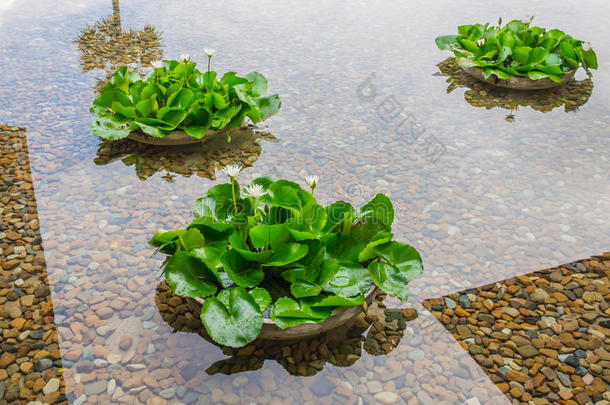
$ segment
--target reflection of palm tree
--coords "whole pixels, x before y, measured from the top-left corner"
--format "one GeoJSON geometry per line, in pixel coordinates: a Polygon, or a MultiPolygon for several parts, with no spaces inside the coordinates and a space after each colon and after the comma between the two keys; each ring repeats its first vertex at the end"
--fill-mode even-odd
{"type": "Polygon", "coordinates": [[[142,31],[123,30],[121,26],[119,0],[112,0],[113,16],[99,20],[95,25],[85,27],[81,32],[76,42],[81,53],[81,64],[83,71],[87,72],[93,69],[100,69],[110,73],[120,66],[134,64],[141,66],[150,66],[150,62],[160,59],[164,56],[161,47],[160,35],[152,26],[146,25],[142,31]]]}
{"type": "Polygon", "coordinates": [[[537,111],[547,112],[563,105],[566,112],[574,111],[587,102],[593,90],[593,83],[591,79],[587,79],[579,81],[573,80],[567,84],[549,89],[528,91],[520,90],[513,90],[495,87],[473,78],[462,71],[457,64],[454,57],[450,57],[438,64],[441,74],[447,77],[447,94],[458,88],[466,88],[464,95],[465,100],[473,106],[489,109],[496,107],[510,110],[510,114],[506,117],[509,121],[514,120],[514,112],[521,106],[528,106],[537,111]]]}
{"type": "Polygon", "coordinates": [[[113,18],[118,25],[120,26],[120,11],[119,0],[112,0],[113,18]]]}

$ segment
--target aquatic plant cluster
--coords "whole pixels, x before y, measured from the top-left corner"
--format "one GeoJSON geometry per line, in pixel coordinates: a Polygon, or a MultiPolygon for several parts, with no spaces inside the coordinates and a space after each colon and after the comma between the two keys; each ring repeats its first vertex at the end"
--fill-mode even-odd
{"type": "Polygon", "coordinates": [[[89,112],[93,112],[90,129],[93,134],[106,140],[116,140],[125,138],[133,131],[140,131],[153,137],[161,138],[176,130],[181,130],[193,138],[202,139],[208,130],[226,130],[239,127],[247,116],[254,123],[264,120],[277,112],[282,104],[277,94],[265,96],[268,84],[266,78],[258,72],[251,72],[242,77],[233,72],[228,72],[219,78],[217,72],[210,70],[212,57],[217,52],[213,49],[205,48],[208,59],[208,70],[202,73],[188,54],[181,55],[180,60],[152,61],[153,70],[143,79],[137,72],[129,71],[127,65],[117,69],[100,91],[100,95],[94,100],[89,112]]]}
{"type": "MultiPolygon", "coordinates": [[[[209,336],[219,344],[240,348],[257,339],[267,318],[281,330],[306,323],[321,323],[339,311],[366,304],[365,298],[377,288],[406,302],[409,294],[408,283],[422,274],[423,267],[420,255],[412,246],[393,240],[391,229],[395,214],[388,196],[379,194],[358,209],[343,200],[324,206],[317,203],[314,193],[319,181],[317,176],[306,176],[307,189],[292,181],[260,177],[241,190],[236,178],[242,173],[242,166],[228,164],[223,170],[231,182],[212,187],[193,206],[194,219],[185,229],[159,230],[148,243],[167,256],[162,270],[168,285],[175,294],[202,303],[200,317],[209,336]]],[[[219,80],[210,65],[217,50],[205,47],[207,70],[202,73],[187,53],[178,60],[151,61],[152,71],[144,78],[124,66],[116,70],[100,91],[90,110],[93,114],[90,128],[93,134],[107,140],[123,139],[136,130],[158,139],[180,130],[195,139],[203,139],[208,130],[225,130],[229,142],[229,129],[241,127],[247,117],[254,124],[276,113],[281,105],[278,95],[263,96],[269,84],[262,74],[253,72],[241,77],[234,72],[225,73],[219,80]]],[[[485,81],[492,75],[505,80],[518,75],[533,80],[548,79],[561,83],[566,73],[572,73],[581,66],[588,72],[597,68],[597,57],[590,45],[559,30],[531,26],[533,16],[502,25],[478,24],[458,26],[458,35],[438,36],[435,41],[439,48],[453,51],[459,67],[480,67],[485,81]]]]}
{"type": "Polygon", "coordinates": [[[463,25],[458,27],[458,35],[438,36],[435,41],[440,50],[451,50],[455,54],[458,64],[463,67],[481,67],[485,80],[492,74],[498,78],[507,80],[514,76],[521,76],[536,80],[547,78],[556,82],[561,82],[563,75],[582,66],[590,75],[590,69],[598,69],[597,57],[590,44],[574,38],[559,29],[547,29],[530,25],[534,17],[528,17],[521,20],[514,20],[502,26],[501,18],[497,26],[492,26],[488,23],[484,24],[463,25]]]}
{"type": "Polygon", "coordinates": [[[314,193],[319,180],[317,176],[307,176],[308,191],[291,181],[259,177],[241,191],[236,179],[242,167],[230,166],[224,170],[232,182],[214,186],[201,198],[196,201],[193,212],[195,219],[184,229],[157,232],[148,243],[169,256],[164,268],[165,278],[176,295],[204,299],[200,317],[211,338],[222,345],[241,347],[256,339],[266,316],[283,329],[309,322],[321,323],[338,310],[363,304],[366,294],[376,285],[390,295],[406,301],[409,293],[408,283],[421,275],[423,268],[420,256],[413,247],[393,240],[391,227],[395,215],[390,201],[384,194],[378,194],[358,210],[345,201],[338,201],[324,207],[317,203],[314,193]]]}

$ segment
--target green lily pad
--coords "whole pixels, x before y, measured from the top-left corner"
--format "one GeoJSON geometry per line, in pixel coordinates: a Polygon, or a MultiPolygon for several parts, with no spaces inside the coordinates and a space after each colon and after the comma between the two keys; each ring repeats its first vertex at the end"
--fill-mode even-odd
{"type": "Polygon", "coordinates": [[[259,305],[249,293],[242,288],[237,287],[231,289],[228,295],[228,301],[226,304],[216,297],[211,297],[205,300],[202,306],[201,315],[202,322],[208,333],[214,340],[220,344],[237,348],[242,347],[255,340],[260,333],[263,323],[263,319],[259,305]]]}
{"type": "Polygon", "coordinates": [[[339,269],[335,275],[323,289],[325,291],[347,298],[367,293],[372,286],[373,281],[372,280],[367,269],[359,263],[339,263],[339,269]]]}
{"type": "Polygon", "coordinates": [[[271,302],[271,295],[266,289],[262,288],[255,288],[251,290],[250,289],[249,293],[254,299],[259,306],[261,313],[265,311],[271,302]]]}
{"type": "Polygon", "coordinates": [[[224,268],[229,277],[239,286],[244,287],[255,287],[264,279],[264,273],[257,263],[250,262],[245,259],[237,252],[233,248],[224,252],[221,257],[224,268]]]}
{"type": "Polygon", "coordinates": [[[271,319],[282,329],[297,326],[303,323],[311,322],[314,323],[320,323],[329,317],[331,313],[330,309],[326,307],[318,308],[313,308],[302,302],[296,301],[287,297],[283,297],[278,299],[271,308],[270,315],[271,319]]]}
{"type": "Polygon", "coordinates": [[[267,262],[263,263],[263,266],[276,266],[274,267],[285,266],[295,262],[301,259],[307,255],[309,248],[307,245],[298,243],[288,243],[278,248],[273,250],[273,254],[267,262]]]}
{"type": "Polygon", "coordinates": [[[330,281],[335,275],[339,269],[339,262],[335,259],[326,259],[319,265],[319,269],[315,273],[315,277],[306,277],[311,270],[308,268],[302,269],[305,271],[297,272],[292,275],[288,275],[290,270],[284,272],[283,274],[284,278],[293,276],[295,280],[291,283],[290,290],[292,295],[297,298],[306,297],[310,297],[318,295],[322,290],[330,281]]]}
{"type": "Polygon", "coordinates": [[[353,297],[348,298],[336,295],[328,295],[326,296],[320,296],[303,298],[301,301],[309,306],[313,308],[320,307],[327,307],[331,308],[338,307],[345,307],[358,306],[363,304],[364,300],[364,296],[360,295],[353,297]]]}
{"type": "Polygon", "coordinates": [[[166,279],[173,292],[179,296],[188,297],[205,297],[213,294],[217,291],[216,278],[215,274],[199,259],[190,253],[184,252],[176,252],[170,259],[165,268],[165,273],[166,279]]]}

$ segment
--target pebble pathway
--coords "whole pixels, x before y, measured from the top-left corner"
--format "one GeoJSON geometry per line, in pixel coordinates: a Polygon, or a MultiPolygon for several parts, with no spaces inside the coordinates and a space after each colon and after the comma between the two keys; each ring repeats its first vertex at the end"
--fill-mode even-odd
{"type": "Polygon", "coordinates": [[[610,405],[610,252],[603,255],[515,277],[496,283],[439,298],[426,300],[424,304],[446,327],[514,404],[610,405]]]}
{"type": "Polygon", "coordinates": [[[0,213],[3,219],[0,228],[0,404],[13,403],[67,403],[64,394],[64,383],[60,371],[61,359],[53,313],[53,309],[40,236],[36,202],[33,189],[27,150],[27,140],[23,128],[0,125],[0,213]]]}

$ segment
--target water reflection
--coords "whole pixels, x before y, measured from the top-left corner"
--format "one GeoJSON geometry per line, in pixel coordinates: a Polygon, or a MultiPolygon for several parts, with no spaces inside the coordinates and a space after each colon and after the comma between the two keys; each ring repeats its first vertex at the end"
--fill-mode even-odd
{"type": "MultiPolygon", "coordinates": [[[[121,4],[121,25],[140,29],[149,23],[162,30],[164,50],[189,51],[202,61],[201,46],[214,46],[223,53],[221,69],[258,70],[272,78],[273,89],[287,95],[285,109],[268,123],[282,142],[264,145],[265,153],[244,173],[241,182],[269,173],[299,181],[301,172],[320,174],[319,198],[360,202],[380,191],[396,202],[395,238],[411,242],[421,252],[426,264],[425,277],[413,284],[410,306],[425,298],[436,297],[607,250],[608,181],[610,140],[607,136],[609,70],[596,71],[594,93],[579,114],[567,114],[558,109],[543,115],[524,107],[513,126],[446,93],[444,79],[428,74],[440,60],[432,38],[458,24],[465,7],[476,21],[507,12],[500,2],[481,9],[473,2],[386,2],[346,8],[341,2],[322,2],[315,9],[303,2],[264,2],[253,8],[240,1],[223,3],[221,7],[192,7],[192,2],[134,1],[121,4]],[[379,105],[391,95],[448,149],[433,163],[380,118],[379,105]],[[377,72],[375,102],[364,102],[357,97],[358,84],[372,72],[377,72]]],[[[111,13],[110,2],[49,2],[17,1],[0,28],[3,39],[0,120],[27,125],[30,158],[56,318],[68,399],[85,403],[178,403],[281,403],[338,404],[392,400],[399,404],[461,404],[475,396],[484,404],[509,403],[477,364],[434,316],[422,308],[417,319],[408,323],[400,344],[387,356],[372,356],[365,352],[351,367],[336,367],[328,363],[313,377],[293,377],[277,361],[266,361],[261,370],[230,375],[205,373],[210,365],[227,358],[219,349],[193,333],[176,333],[162,320],[154,302],[157,283],[152,272],[161,265],[159,256],[151,258],[146,242],[158,228],[176,229],[194,201],[215,184],[205,178],[176,176],[176,184],[140,180],[122,163],[102,167],[91,163],[100,144],[87,130],[92,92],[99,69],[81,75],[80,52],[74,42],[82,28],[111,13]],[[134,339],[127,350],[118,343],[124,335],[134,339]],[[353,394],[343,394],[348,382],[353,394]]],[[[566,17],[583,38],[596,38],[596,47],[608,47],[610,25],[603,23],[609,5],[600,1],[581,7],[557,8],[549,1],[510,4],[558,22],[566,17]]]]}
{"type": "Polygon", "coordinates": [[[534,111],[547,112],[559,107],[564,107],[565,112],[575,111],[589,100],[593,89],[593,81],[589,78],[582,80],[574,80],[565,85],[549,89],[533,91],[511,90],[495,87],[480,81],[467,74],[458,66],[454,57],[449,57],[438,64],[440,75],[446,76],[448,85],[447,90],[448,94],[459,88],[467,88],[464,94],[465,101],[475,107],[485,107],[486,109],[499,108],[510,110],[506,118],[509,122],[514,120],[514,116],[519,107],[531,107],[534,111]]]}
{"type": "Polygon", "coordinates": [[[266,360],[273,360],[279,363],[289,374],[297,376],[313,376],[323,369],[327,363],[339,367],[348,367],[359,361],[362,356],[362,349],[372,356],[382,356],[391,353],[398,345],[404,334],[408,322],[417,318],[417,310],[399,308],[391,309],[385,308],[383,302],[376,301],[348,327],[338,329],[311,339],[294,342],[256,341],[249,345],[239,349],[235,349],[218,345],[208,336],[197,314],[192,311],[186,299],[173,294],[165,282],[161,282],[157,287],[155,302],[163,320],[176,332],[196,333],[207,341],[221,348],[223,353],[231,357],[212,363],[206,370],[207,374],[233,374],[260,369],[266,360]]]}
{"type": "Polygon", "coordinates": [[[262,149],[259,143],[260,139],[275,141],[276,139],[272,134],[263,132],[255,132],[250,127],[231,130],[231,142],[227,144],[225,135],[214,136],[205,142],[191,145],[177,146],[157,146],[140,143],[129,139],[100,143],[94,162],[99,165],[106,165],[119,160],[127,166],[134,166],[137,177],[141,180],[145,180],[157,173],[163,171],[168,172],[162,177],[172,183],[176,174],[187,178],[195,174],[200,177],[215,180],[215,170],[230,164],[236,164],[244,166],[251,166],[260,156],[262,149]]]}
{"type": "MultiPolygon", "coordinates": [[[[136,65],[140,67],[150,67],[150,62],[163,58],[160,34],[152,25],[145,25],[141,31],[124,30],[121,25],[119,0],[112,0],[113,15],[99,20],[94,25],[85,27],[79,34],[79,38],[75,41],[80,52],[80,61],[83,72],[88,72],[94,69],[104,70],[109,75],[120,66],[129,65],[136,65]]],[[[105,82],[98,81],[98,87],[105,82]]]]}

